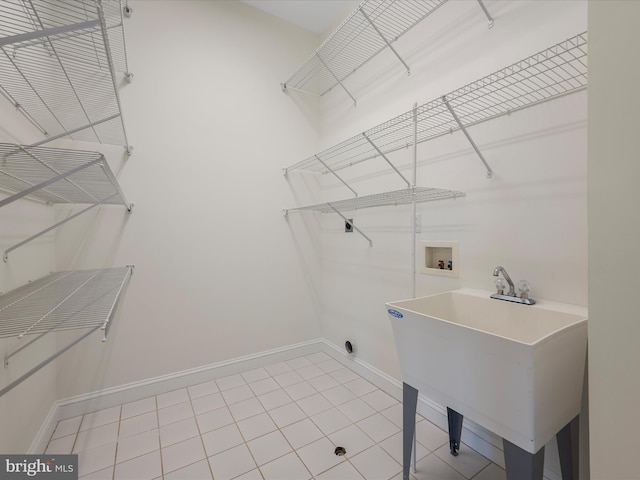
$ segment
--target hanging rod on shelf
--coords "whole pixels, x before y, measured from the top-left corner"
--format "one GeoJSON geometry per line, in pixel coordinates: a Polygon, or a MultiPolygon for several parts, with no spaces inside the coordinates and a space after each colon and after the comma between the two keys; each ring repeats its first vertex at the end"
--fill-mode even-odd
{"type": "Polygon", "coordinates": [[[8,253],[95,207],[104,204],[123,204],[130,213],[134,205],[129,203],[116,178],[102,153],[95,152],[37,147],[0,143],[0,189],[13,193],[0,201],[0,208],[21,198],[32,198],[51,204],[92,204],[87,208],[68,217],[52,226],[5,250],[3,258],[6,263],[8,257],[8,253]]]}
{"type": "Polygon", "coordinates": [[[6,369],[10,359],[49,333],[68,330],[89,329],[77,338],[44,360],[24,374],[0,390],[0,397],[18,385],[72,347],[98,330],[104,331],[103,342],[105,341],[126,287],[133,272],[133,265],[120,268],[110,268],[95,270],[80,270],[54,273],[0,296],[0,338],[18,338],[18,345],[5,355],[4,364],[6,369]]]}
{"type": "Polygon", "coordinates": [[[386,155],[414,145],[414,129],[417,129],[416,142],[420,143],[503,116],[540,103],[583,90],[587,87],[587,31],[579,34],[445,95],[450,110],[441,97],[402,114],[364,132],[350,138],[288,167],[286,171],[299,170],[327,173],[327,166],[336,171],[379,157],[381,153],[386,155]],[[324,164],[318,162],[316,157],[322,157],[324,164]]]}
{"type": "Polygon", "coordinates": [[[129,81],[132,77],[128,67],[121,1],[79,0],[72,2],[50,2],[14,0],[3,0],[0,4],[0,17],[6,19],[0,29],[0,92],[47,137],[67,136],[71,139],[120,145],[124,146],[127,152],[131,151],[123,121],[116,72],[122,72],[129,81]]]}

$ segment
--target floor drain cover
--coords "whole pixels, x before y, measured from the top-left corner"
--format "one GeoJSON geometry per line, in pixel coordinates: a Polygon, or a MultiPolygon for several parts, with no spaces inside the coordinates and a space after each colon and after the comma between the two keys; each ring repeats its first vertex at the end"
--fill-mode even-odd
{"type": "Polygon", "coordinates": [[[346,451],[344,447],[336,447],[334,453],[338,456],[342,456],[346,454],[346,451]]]}

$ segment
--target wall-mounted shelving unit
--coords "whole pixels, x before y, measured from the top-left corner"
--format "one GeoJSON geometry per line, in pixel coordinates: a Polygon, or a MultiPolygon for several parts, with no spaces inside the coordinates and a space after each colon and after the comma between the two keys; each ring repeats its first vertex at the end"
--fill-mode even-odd
{"type": "Polygon", "coordinates": [[[300,170],[318,172],[323,174],[349,167],[364,161],[371,160],[411,146],[414,138],[414,123],[417,122],[417,142],[421,143],[540,103],[585,89],[587,85],[587,33],[584,32],[538,53],[407,112],[288,167],[285,171],[300,170]]]}
{"type": "Polygon", "coordinates": [[[3,258],[6,262],[10,252],[78,216],[102,204],[117,204],[124,205],[130,213],[132,209],[102,153],[85,151],[58,149],[43,147],[33,147],[0,143],[0,189],[12,193],[7,197],[0,200],[0,208],[24,197],[52,204],[90,204],[90,206],[13,246],[4,251],[3,258]]]}
{"type": "Polygon", "coordinates": [[[394,206],[412,203],[414,201],[419,203],[461,197],[465,195],[463,192],[451,190],[427,187],[414,187],[406,189],[386,192],[330,202],[288,209],[284,213],[295,211],[315,211],[323,213],[328,213],[334,211],[348,211],[381,206],[394,206]]]}
{"type": "MultiPolygon", "coordinates": [[[[416,1],[394,0],[364,0],[307,59],[299,69],[285,82],[281,85],[283,91],[293,90],[321,97],[339,85],[348,95],[356,105],[356,99],[345,86],[343,82],[370,60],[386,49],[390,49],[410,75],[410,68],[393,46],[397,40],[443,5],[448,0],[426,0],[416,1]]],[[[493,21],[482,0],[477,0],[489,21],[489,27],[493,27],[493,21]]]]}
{"type": "MultiPolygon", "coordinates": [[[[414,178],[416,161],[416,145],[459,130],[463,132],[487,170],[487,177],[492,177],[492,170],[466,128],[547,101],[585,89],[587,85],[587,33],[584,32],[425,104],[416,107],[405,113],[286,168],[285,175],[294,170],[301,170],[323,174],[331,173],[357,196],[355,190],[344,181],[337,172],[342,169],[367,161],[379,158],[387,162],[406,183],[409,188],[413,186],[386,156],[398,150],[414,147],[414,178]]],[[[311,206],[288,209],[284,212],[310,210],[331,211],[311,206]]],[[[357,198],[343,201],[354,206],[357,198]]],[[[341,202],[332,202],[324,205],[335,205],[341,202]]]]}
{"type": "MultiPolygon", "coordinates": [[[[2,0],[0,8],[0,93],[42,133],[44,139],[30,145],[0,144],[0,190],[8,195],[0,198],[0,207],[24,198],[51,204],[90,204],[85,208],[4,251],[3,258],[6,262],[10,252],[97,206],[105,204],[122,204],[130,213],[133,205],[128,202],[103,154],[96,152],[48,148],[44,144],[60,138],[124,146],[127,155],[132,153],[124,123],[119,92],[120,82],[133,80],[127,61],[122,0],[2,0]]],[[[73,329],[85,330],[79,337],[0,390],[2,396],[95,331],[103,328],[106,335],[133,268],[134,267],[56,273],[0,296],[0,338],[19,337],[18,345],[5,354],[5,367],[9,359],[49,333],[73,329]]]]}
{"type": "Polygon", "coordinates": [[[464,192],[427,187],[411,187],[407,189],[392,191],[357,197],[349,199],[283,210],[286,216],[289,212],[302,211],[314,211],[324,213],[335,212],[345,220],[352,228],[369,241],[369,245],[373,246],[372,240],[355,225],[344,216],[341,212],[381,206],[393,206],[442,200],[455,198],[464,196],[464,192]]]}
{"type": "Polygon", "coordinates": [[[105,340],[113,321],[116,311],[133,271],[133,266],[119,268],[58,272],[37,280],[0,296],[0,338],[17,338],[16,346],[5,354],[4,361],[5,368],[9,363],[10,359],[48,334],[59,331],[80,329],[85,330],[81,335],[27,372],[0,390],[0,397],[44,367],[56,358],[99,329],[104,332],[103,341],[105,340]]]}
{"type": "Polygon", "coordinates": [[[133,78],[127,65],[122,8],[121,1],[85,0],[68,1],[18,0],[3,0],[0,4],[0,75],[0,92],[48,138],[36,145],[62,137],[92,142],[121,145],[131,152],[124,125],[118,89],[119,79],[115,72],[121,72],[128,81],[133,78]]]}

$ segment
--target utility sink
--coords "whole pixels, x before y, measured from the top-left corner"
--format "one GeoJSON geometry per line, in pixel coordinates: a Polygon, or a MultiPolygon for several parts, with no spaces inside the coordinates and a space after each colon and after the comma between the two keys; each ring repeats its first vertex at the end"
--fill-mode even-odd
{"type": "Polygon", "coordinates": [[[538,452],[552,437],[580,413],[587,345],[587,308],[543,301],[530,306],[490,299],[490,292],[467,289],[460,290],[414,299],[387,303],[387,310],[391,321],[404,382],[434,401],[455,411],[530,453],[538,452]]]}

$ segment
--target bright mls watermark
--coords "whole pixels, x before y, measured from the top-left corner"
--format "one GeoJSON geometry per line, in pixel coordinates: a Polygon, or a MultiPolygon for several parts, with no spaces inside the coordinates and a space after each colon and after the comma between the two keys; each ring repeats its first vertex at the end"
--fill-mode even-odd
{"type": "Polygon", "coordinates": [[[78,480],[78,455],[0,455],[0,480],[17,480],[24,479],[47,480],[78,480]]]}

